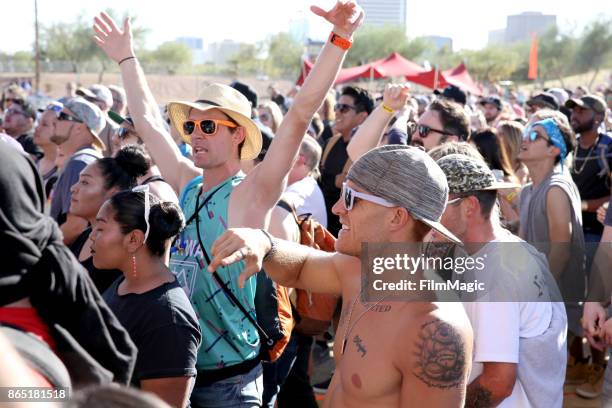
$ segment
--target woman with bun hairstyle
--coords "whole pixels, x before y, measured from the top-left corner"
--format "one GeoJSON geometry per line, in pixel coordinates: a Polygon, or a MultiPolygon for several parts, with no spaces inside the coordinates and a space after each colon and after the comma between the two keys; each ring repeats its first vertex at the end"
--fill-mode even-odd
{"type": "Polygon", "coordinates": [[[138,350],[136,365],[131,384],[144,390],[152,392],[171,405],[177,407],[187,407],[196,372],[197,350],[202,340],[198,321],[189,299],[164,261],[164,254],[169,242],[184,226],[184,218],[179,206],[170,202],[161,202],[153,195],[148,192],[148,186],[138,186],[139,191],[123,191],[116,194],[103,204],[98,213],[94,230],[90,236],[94,266],[101,269],[119,269],[123,274],[103,293],[103,298],[128,332],[138,350]]]}
{"type": "Polygon", "coordinates": [[[118,151],[115,157],[110,157],[99,159],[85,167],[80,174],[78,182],[74,184],[71,190],[72,197],[69,213],[87,220],[90,225],[75,240],[70,246],[71,251],[88,271],[99,292],[103,293],[122,273],[117,270],[100,270],[94,266],[90,250],[90,243],[88,239],[95,221],[96,216],[103,203],[115,193],[123,190],[130,189],[137,185],[137,179],[148,171],[149,164],[141,149],[134,146],[126,146],[118,151]]]}

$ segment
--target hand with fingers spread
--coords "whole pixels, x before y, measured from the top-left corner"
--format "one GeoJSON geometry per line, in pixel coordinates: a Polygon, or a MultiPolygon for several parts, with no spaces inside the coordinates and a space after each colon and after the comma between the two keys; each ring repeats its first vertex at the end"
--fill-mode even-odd
{"type": "Polygon", "coordinates": [[[130,18],[125,18],[122,32],[113,19],[107,13],[103,12],[94,18],[94,24],[93,28],[95,33],[94,40],[100,48],[104,51],[107,56],[117,63],[127,58],[135,56],[132,41],[132,35],[130,23],[130,18]]]}
{"type": "Polygon", "coordinates": [[[387,84],[387,85],[383,94],[383,104],[392,109],[398,111],[406,107],[406,102],[410,94],[410,89],[409,85],[405,84],[387,84]]]}
{"type": "Polygon", "coordinates": [[[364,12],[362,8],[356,4],[354,0],[339,0],[330,11],[326,11],[316,6],[311,6],[311,11],[315,14],[325,19],[334,26],[333,31],[344,38],[351,39],[352,35],[361,24],[364,17],[364,12]]]}
{"type": "Polygon", "coordinates": [[[219,267],[226,266],[244,260],[245,266],[239,277],[239,286],[243,287],[247,279],[261,270],[264,256],[271,250],[271,243],[267,236],[260,229],[239,228],[234,229],[229,229],[215,241],[211,249],[213,258],[208,268],[209,272],[213,272],[219,267]]]}
{"type": "Polygon", "coordinates": [[[581,321],[585,334],[590,344],[595,348],[602,351],[606,346],[603,342],[602,327],[606,321],[606,312],[599,302],[585,302],[583,314],[581,321]]]}

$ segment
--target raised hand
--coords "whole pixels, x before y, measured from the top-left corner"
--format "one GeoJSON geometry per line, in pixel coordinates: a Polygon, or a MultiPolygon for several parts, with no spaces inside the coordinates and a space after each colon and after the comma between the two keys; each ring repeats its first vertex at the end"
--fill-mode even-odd
{"type": "Polygon", "coordinates": [[[410,90],[409,85],[405,84],[387,84],[387,85],[383,94],[383,103],[390,108],[398,111],[402,109],[407,106],[406,102],[410,94],[410,90]]]}
{"type": "Polygon", "coordinates": [[[315,14],[325,19],[334,26],[333,31],[337,34],[344,38],[350,39],[352,35],[361,24],[364,17],[364,12],[362,8],[356,4],[354,0],[338,0],[332,9],[328,11],[326,11],[316,6],[311,6],[311,11],[315,14]]]}
{"type": "Polygon", "coordinates": [[[256,229],[242,228],[229,229],[215,241],[211,249],[213,258],[208,268],[209,272],[215,271],[218,267],[225,266],[244,260],[246,265],[239,277],[239,286],[242,287],[247,279],[261,270],[264,256],[270,251],[270,242],[266,235],[260,230],[256,229]]]}
{"type": "Polygon", "coordinates": [[[93,28],[95,33],[94,40],[97,44],[106,54],[106,55],[117,63],[126,58],[136,56],[133,49],[131,28],[129,18],[126,18],[123,25],[123,32],[107,13],[103,12],[94,18],[94,24],[93,28]]]}

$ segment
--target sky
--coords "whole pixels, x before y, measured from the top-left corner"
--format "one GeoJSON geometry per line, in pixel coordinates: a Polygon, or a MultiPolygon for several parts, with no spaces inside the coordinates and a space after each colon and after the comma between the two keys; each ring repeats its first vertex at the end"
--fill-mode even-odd
{"type": "MultiPolygon", "coordinates": [[[[165,41],[170,41],[182,36],[198,37],[203,38],[205,44],[229,39],[241,42],[257,42],[274,33],[289,30],[290,23],[305,17],[311,22],[311,36],[316,39],[326,39],[331,27],[308,10],[313,3],[324,8],[333,6],[335,0],[172,0],[168,1],[118,0],[38,0],[38,12],[40,25],[74,21],[80,13],[90,21],[98,11],[108,8],[137,17],[137,25],[148,28],[147,48],[153,48],[165,41]]],[[[527,11],[534,11],[557,15],[557,21],[560,28],[568,27],[579,30],[586,24],[601,15],[612,16],[612,3],[607,0],[582,0],[578,2],[563,0],[433,0],[407,0],[407,36],[436,35],[447,36],[453,39],[454,50],[483,48],[486,44],[489,30],[505,28],[506,16],[527,11]]],[[[11,18],[4,18],[0,27],[0,52],[12,52],[31,49],[34,37],[34,0],[22,0],[10,2],[11,18]]]]}

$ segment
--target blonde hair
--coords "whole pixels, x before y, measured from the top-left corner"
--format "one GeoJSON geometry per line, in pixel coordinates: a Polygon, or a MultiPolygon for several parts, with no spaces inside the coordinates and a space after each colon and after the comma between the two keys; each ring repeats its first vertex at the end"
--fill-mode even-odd
{"type": "Polygon", "coordinates": [[[305,135],[300,147],[300,154],[304,156],[305,160],[305,164],[310,170],[310,175],[317,180],[320,176],[319,163],[321,159],[322,149],[319,143],[314,138],[309,135],[305,135]]]}
{"type": "Polygon", "coordinates": [[[509,157],[508,157],[514,169],[517,169],[520,162],[518,158],[522,142],[523,133],[525,128],[522,124],[516,121],[500,121],[497,127],[498,132],[497,135],[509,157]]]}
{"type": "Polygon", "coordinates": [[[260,108],[264,108],[268,110],[271,116],[272,123],[271,130],[276,133],[283,119],[283,114],[278,104],[273,101],[266,101],[259,105],[260,108]]]}

